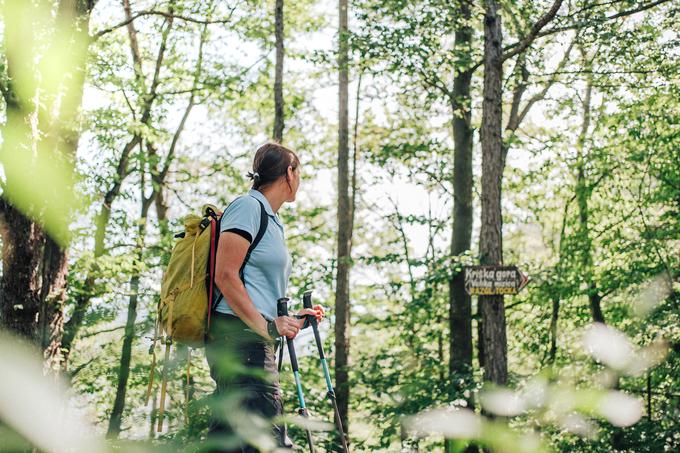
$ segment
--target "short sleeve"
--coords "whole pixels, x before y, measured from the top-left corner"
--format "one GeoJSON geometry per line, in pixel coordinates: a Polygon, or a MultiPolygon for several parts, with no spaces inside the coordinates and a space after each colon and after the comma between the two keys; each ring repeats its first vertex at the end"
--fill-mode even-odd
{"type": "Polygon", "coordinates": [[[225,232],[231,232],[236,234],[244,238],[245,239],[250,243],[252,243],[253,239],[249,232],[236,228],[230,228],[224,231],[225,232]]]}
{"type": "Polygon", "coordinates": [[[250,196],[243,196],[233,201],[227,208],[222,217],[220,225],[220,233],[230,229],[236,229],[248,232],[253,239],[256,236],[260,226],[260,212],[261,208],[258,201],[254,198],[250,196]]]}

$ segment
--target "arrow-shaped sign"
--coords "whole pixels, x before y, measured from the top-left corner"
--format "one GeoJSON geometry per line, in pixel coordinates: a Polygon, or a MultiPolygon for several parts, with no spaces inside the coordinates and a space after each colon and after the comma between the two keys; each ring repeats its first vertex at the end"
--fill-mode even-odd
{"type": "Polygon", "coordinates": [[[527,285],[529,281],[529,276],[518,270],[517,271],[520,280],[517,288],[517,292],[519,292],[527,285]]]}
{"type": "Polygon", "coordinates": [[[529,280],[528,276],[518,270],[516,266],[464,266],[464,273],[465,288],[469,295],[512,295],[516,294],[526,286],[529,280]]]}

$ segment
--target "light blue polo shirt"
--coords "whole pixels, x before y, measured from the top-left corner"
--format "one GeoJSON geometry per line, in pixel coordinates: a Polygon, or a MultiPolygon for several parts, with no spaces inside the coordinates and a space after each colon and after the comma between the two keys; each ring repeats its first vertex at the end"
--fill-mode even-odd
{"type": "MultiPolygon", "coordinates": [[[[239,197],[228,206],[221,219],[220,232],[235,228],[248,232],[254,241],[260,227],[261,207],[257,200],[261,201],[269,218],[267,228],[261,240],[254,250],[244,268],[245,288],[257,310],[267,319],[271,320],[277,317],[277,299],[286,296],[287,286],[292,267],[292,260],[285,244],[284,227],[278,215],[274,213],[266,197],[259,191],[251,189],[247,194],[239,197]]],[[[216,308],[218,312],[235,315],[224,297],[216,308]]],[[[215,301],[220,296],[220,290],[216,287],[215,294],[215,301]]]]}

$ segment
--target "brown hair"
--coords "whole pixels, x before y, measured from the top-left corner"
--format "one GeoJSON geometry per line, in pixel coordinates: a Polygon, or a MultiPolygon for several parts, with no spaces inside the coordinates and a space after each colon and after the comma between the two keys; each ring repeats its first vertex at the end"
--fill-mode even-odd
{"type": "Polygon", "coordinates": [[[281,176],[287,176],[287,170],[290,165],[294,171],[300,164],[298,157],[293,151],[280,144],[273,142],[268,142],[258,148],[253,161],[253,172],[247,175],[253,179],[253,184],[252,188],[258,190],[274,182],[281,176]]]}

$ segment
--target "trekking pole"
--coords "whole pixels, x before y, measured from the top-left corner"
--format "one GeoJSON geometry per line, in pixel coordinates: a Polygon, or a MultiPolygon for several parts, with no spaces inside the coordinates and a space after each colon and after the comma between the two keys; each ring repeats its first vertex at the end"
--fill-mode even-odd
{"type": "MultiPolygon", "coordinates": [[[[315,339],[320,358],[328,392],[327,393],[328,398],[330,399],[334,409],[336,425],[341,437],[342,445],[344,452],[348,453],[349,451],[336,399],[336,396],[332,385],[328,366],[320,337],[317,320],[314,315],[309,315],[309,321],[313,329],[315,339]]],[[[312,291],[308,290],[303,295],[303,308],[312,308],[312,291]]]]}
{"type": "MultiPolygon", "coordinates": [[[[286,338],[291,365],[293,370],[299,404],[300,406],[298,413],[304,417],[309,418],[309,415],[306,407],[301,384],[297,359],[294,346],[294,342],[291,338],[286,338]]],[[[288,298],[280,298],[277,302],[277,311],[279,316],[288,316],[288,298]]],[[[310,429],[306,429],[307,440],[310,448],[311,453],[315,452],[311,433],[310,429]]]]}
{"type": "MultiPolygon", "coordinates": [[[[280,338],[276,340],[278,344],[279,351],[278,368],[278,372],[280,376],[282,368],[283,363],[284,347],[284,337],[280,337],[280,338]]],[[[284,436],[287,436],[288,429],[287,427],[287,423],[288,422],[284,421],[284,436]]],[[[284,404],[283,400],[281,401],[282,407],[282,412],[284,412],[285,411],[284,404]]]]}

